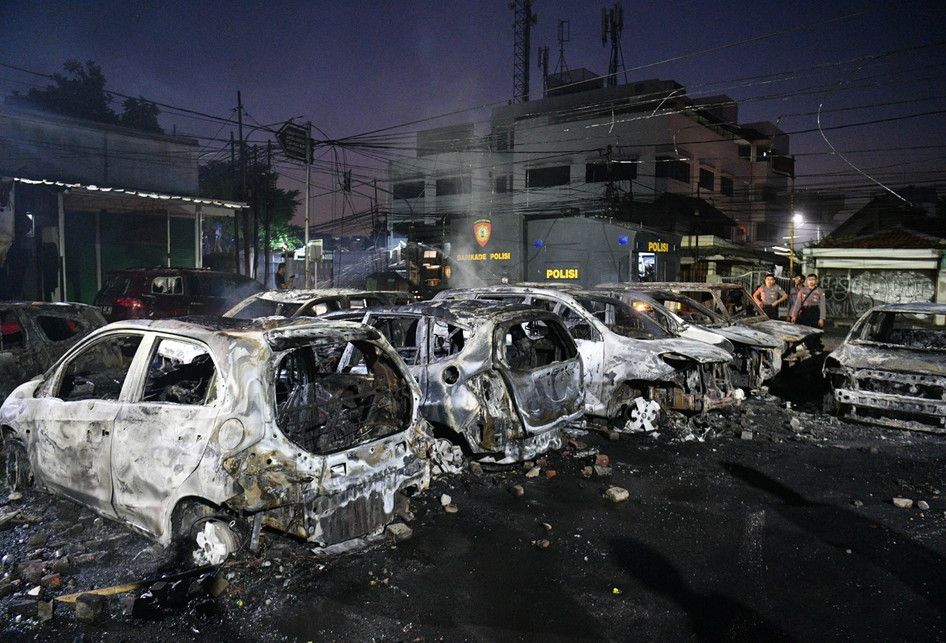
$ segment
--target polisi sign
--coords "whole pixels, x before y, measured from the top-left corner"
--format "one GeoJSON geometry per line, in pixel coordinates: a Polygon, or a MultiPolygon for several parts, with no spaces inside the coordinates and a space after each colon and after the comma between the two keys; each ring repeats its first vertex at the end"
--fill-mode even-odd
{"type": "Polygon", "coordinates": [[[545,270],[545,278],[553,280],[563,279],[566,280],[575,280],[579,279],[579,268],[549,268],[545,270]]]}

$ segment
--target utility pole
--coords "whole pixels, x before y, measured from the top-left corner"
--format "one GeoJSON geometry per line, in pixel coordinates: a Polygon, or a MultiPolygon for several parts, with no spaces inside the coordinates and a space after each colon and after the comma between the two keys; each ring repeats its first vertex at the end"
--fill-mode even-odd
{"type": "Polygon", "coordinates": [[[795,197],[795,185],[794,168],[791,175],[790,204],[789,210],[790,214],[790,238],[789,261],[789,277],[794,276],[795,242],[795,238],[796,218],[794,205],[795,197]]]}
{"type": "Polygon", "coordinates": [[[305,190],[305,200],[304,215],[305,219],[304,242],[304,248],[305,256],[304,263],[305,273],[304,284],[305,288],[311,288],[310,279],[311,270],[310,257],[310,193],[312,153],[311,122],[306,122],[306,167],[305,190]]]}
{"type": "Polygon", "coordinates": [[[259,156],[259,146],[254,144],[253,149],[253,161],[254,177],[253,186],[251,194],[252,208],[252,215],[251,230],[253,255],[252,260],[252,279],[258,279],[259,249],[259,211],[261,206],[262,188],[262,181],[261,162],[259,156]]]}
{"type": "MultiPolygon", "coordinates": [[[[237,90],[238,110],[238,135],[240,146],[239,150],[240,156],[240,201],[245,203],[246,197],[246,163],[245,142],[243,139],[243,111],[241,91],[237,90]]],[[[241,218],[243,237],[243,246],[244,250],[243,263],[243,275],[250,275],[249,252],[249,243],[248,216],[244,213],[241,218]]]]}
{"type": "Polygon", "coordinates": [[[271,227],[273,211],[275,205],[274,192],[274,178],[272,174],[272,142],[268,139],[267,147],[266,199],[265,199],[264,222],[264,278],[263,282],[264,286],[268,287],[270,275],[271,263],[271,227]]]}
{"type": "MultiPolygon", "coordinates": [[[[237,194],[237,188],[238,182],[236,176],[235,143],[232,130],[230,133],[230,167],[231,189],[231,197],[238,201],[242,199],[237,194]]],[[[239,218],[240,209],[234,210],[233,220],[234,258],[234,271],[240,273],[240,251],[239,253],[240,241],[239,227],[240,223],[239,218]]]]}

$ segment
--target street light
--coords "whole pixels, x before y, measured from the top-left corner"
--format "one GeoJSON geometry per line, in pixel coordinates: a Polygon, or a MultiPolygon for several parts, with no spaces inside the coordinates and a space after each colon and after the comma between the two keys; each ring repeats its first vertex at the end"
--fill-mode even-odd
{"type": "Polygon", "coordinates": [[[789,274],[794,275],[795,243],[795,232],[796,226],[800,227],[805,222],[802,213],[795,211],[792,215],[790,223],[790,241],[789,264],[789,274]]]}

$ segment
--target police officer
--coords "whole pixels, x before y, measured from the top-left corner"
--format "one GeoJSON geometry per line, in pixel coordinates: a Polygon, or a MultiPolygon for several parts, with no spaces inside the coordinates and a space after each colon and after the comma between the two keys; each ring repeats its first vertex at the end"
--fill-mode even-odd
{"type": "MultiPolygon", "coordinates": [[[[789,321],[812,327],[824,329],[826,313],[825,293],[818,285],[818,277],[814,274],[808,274],[805,285],[799,289],[790,313],[789,321]]],[[[821,350],[822,346],[820,336],[806,340],[806,344],[811,351],[821,350]]]]}
{"type": "Polygon", "coordinates": [[[790,289],[788,305],[789,305],[789,316],[791,315],[791,311],[793,310],[796,297],[801,288],[804,287],[804,276],[796,274],[792,278],[792,284],[790,289]]]}
{"type": "Polygon", "coordinates": [[[753,296],[757,303],[761,306],[768,317],[772,319],[777,319],[778,315],[778,308],[780,304],[788,299],[788,295],[784,291],[776,282],[774,274],[769,273],[764,276],[763,284],[756,289],[753,296]]]}

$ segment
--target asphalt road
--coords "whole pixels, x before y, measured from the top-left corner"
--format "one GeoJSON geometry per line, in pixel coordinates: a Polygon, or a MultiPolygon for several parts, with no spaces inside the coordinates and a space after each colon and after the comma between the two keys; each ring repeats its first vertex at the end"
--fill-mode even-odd
{"type": "MultiPolygon", "coordinates": [[[[625,640],[642,638],[668,640],[946,640],[946,515],[946,441],[941,437],[845,424],[819,414],[787,411],[781,399],[751,400],[741,409],[701,424],[688,442],[678,433],[625,436],[616,442],[594,432],[576,438],[609,457],[612,476],[584,478],[579,470],[594,462],[594,455],[577,456],[584,444],[550,456],[540,476],[528,479],[520,466],[436,480],[429,492],[413,500],[412,538],[395,545],[383,540],[353,553],[323,559],[303,544],[269,533],[261,557],[242,556],[220,571],[231,583],[206,616],[189,604],[144,621],[123,615],[117,598],[94,624],[78,623],[63,605],[50,622],[16,621],[8,610],[21,594],[1,598],[3,639],[167,640],[174,639],[259,640],[625,640]],[[601,495],[612,484],[629,490],[629,500],[615,505],[601,495]],[[895,495],[928,502],[929,510],[896,508],[891,501],[895,495]],[[459,512],[447,514],[439,500],[448,493],[459,512]],[[520,498],[508,490],[518,483],[525,491],[520,498]],[[753,439],[739,439],[747,429],[753,439]]],[[[52,542],[71,525],[83,525],[58,546],[75,556],[84,551],[106,551],[98,560],[73,567],[61,592],[125,582],[173,569],[147,542],[66,503],[35,492],[20,502],[40,519],[0,532],[0,551],[17,560],[54,555],[26,542],[39,530],[52,542]]]]}

